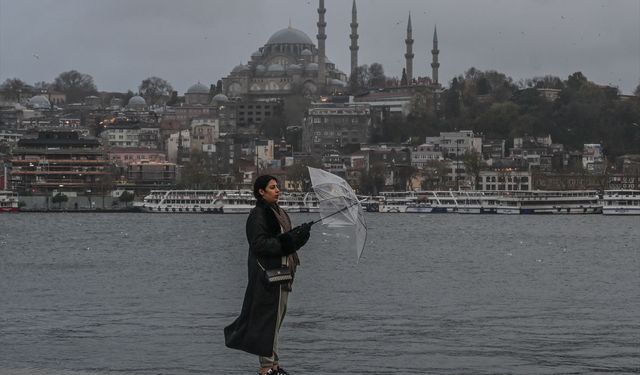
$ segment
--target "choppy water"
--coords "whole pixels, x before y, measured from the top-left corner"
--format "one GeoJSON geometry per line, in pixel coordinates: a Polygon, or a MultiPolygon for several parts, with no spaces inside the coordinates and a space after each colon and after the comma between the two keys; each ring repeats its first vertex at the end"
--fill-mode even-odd
{"type": "MultiPolygon", "coordinates": [[[[293,374],[363,374],[377,372],[391,374],[519,374],[640,373],[640,217],[617,218],[598,215],[572,216],[495,216],[370,214],[366,253],[357,265],[354,251],[345,235],[317,226],[301,255],[302,261],[281,336],[281,364],[293,374]]],[[[246,247],[243,215],[63,214],[24,214],[0,215],[0,374],[36,375],[133,374],[250,374],[257,369],[256,357],[224,348],[222,330],[239,312],[245,287],[246,247]]],[[[312,219],[315,215],[293,215],[295,222],[312,219]]]]}

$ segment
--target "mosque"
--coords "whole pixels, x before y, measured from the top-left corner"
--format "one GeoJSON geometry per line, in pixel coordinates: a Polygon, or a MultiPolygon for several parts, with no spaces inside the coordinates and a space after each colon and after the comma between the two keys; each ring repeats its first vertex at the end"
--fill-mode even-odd
{"type": "MultiPolygon", "coordinates": [[[[223,92],[228,98],[247,97],[256,99],[281,97],[285,95],[297,93],[307,96],[343,91],[347,88],[350,75],[356,72],[358,61],[357,9],[355,0],[353,0],[351,30],[350,38],[351,66],[350,73],[346,74],[340,70],[325,55],[326,28],[324,0],[319,0],[317,46],[307,34],[290,26],[274,33],[265,44],[252,54],[247,64],[236,65],[228,76],[223,78],[223,92]]],[[[409,84],[413,81],[413,61],[411,20],[409,15],[406,43],[407,47],[406,60],[406,72],[409,84]]],[[[434,30],[433,66],[432,84],[437,84],[437,69],[439,65],[437,61],[437,37],[434,30]]]]}

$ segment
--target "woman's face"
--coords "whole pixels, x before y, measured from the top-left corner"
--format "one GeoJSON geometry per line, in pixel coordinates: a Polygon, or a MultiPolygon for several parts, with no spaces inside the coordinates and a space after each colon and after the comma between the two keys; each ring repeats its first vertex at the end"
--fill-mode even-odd
{"type": "Polygon", "coordinates": [[[277,184],[277,181],[272,179],[268,183],[265,189],[260,189],[259,192],[266,203],[271,204],[276,203],[278,200],[280,191],[277,184]]]}

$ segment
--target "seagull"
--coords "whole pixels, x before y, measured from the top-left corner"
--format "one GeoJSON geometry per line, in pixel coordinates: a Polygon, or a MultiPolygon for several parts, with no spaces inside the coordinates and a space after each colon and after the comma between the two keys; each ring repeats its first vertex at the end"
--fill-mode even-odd
{"type": "Polygon", "coordinates": [[[33,56],[34,58],[39,60],[39,55],[34,53],[33,56]]]}

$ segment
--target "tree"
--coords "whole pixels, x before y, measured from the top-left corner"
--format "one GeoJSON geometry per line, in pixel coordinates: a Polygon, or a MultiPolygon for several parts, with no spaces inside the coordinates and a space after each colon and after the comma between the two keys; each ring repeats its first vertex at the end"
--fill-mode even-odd
{"type": "Polygon", "coordinates": [[[369,86],[379,88],[383,88],[386,81],[386,77],[384,73],[384,67],[379,63],[373,63],[368,67],[369,77],[369,86]]]}
{"type": "Polygon", "coordinates": [[[482,155],[475,150],[471,150],[464,153],[463,157],[463,161],[466,173],[472,176],[474,185],[474,190],[478,190],[480,181],[480,172],[482,168],[483,162],[482,155]]]}
{"type": "Polygon", "coordinates": [[[125,206],[128,207],[128,204],[133,201],[135,197],[134,193],[133,193],[126,190],[120,194],[119,199],[118,197],[119,202],[125,203],[125,206]]]}
{"type": "Polygon", "coordinates": [[[143,96],[149,105],[163,105],[167,103],[171,96],[173,91],[173,87],[165,80],[161,78],[153,76],[143,80],[139,87],[139,91],[141,96],[143,96]]]}
{"type": "Polygon", "coordinates": [[[308,191],[310,186],[310,179],[308,170],[307,166],[302,163],[296,163],[286,169],[286,179],[292,186],[296,186],[298,190],[303,191],[308,191]]]}
{"type": "Polygon", "coordinates": [[[368,65],[364,64],[366,65],[361,65],[357,67],[354,79],[356,88],[358,90],[364,89],[364,88],[368,87],[369,82],[370,78],[369,69],[368,65]]]}
{"type": "Polygon", "coordinates": [[[423,178],[421,186],[422,190],[442,190],[445,184],[445,179],[447,175],[447,165],[444,161],[436,160],[430,160],[425,163],[423,170],[423,178]]]}
{"type": "Polygon", "coordinates": [[[640,98],[640,84],[638,84],[638,85],[635,89],[633,93],[634,93],[634,95],[640,98]]]}
{"type": "Polygon", "coordinates": [[[49,90],[53,85],[50,83],[43,81],[39,81],[34,84],[34,88],[41,90],[49,90]]]}
{"type": "Polygon", "coordinates": [[[61,209],[62,202],[63,203],[68,201],[68,196],[60,192],[58,193],[52,197],[52,203],[57,204],[58,204],[58,209],[61,209]]]}
{"type": "Polygon", "coordinates": [[[60,74],[59,76],[55,78],[53,85],[53,89],[57,91],[63,92],[66,96],[68,103],[78,102],[88,96],[97,94],[97,88],[94,83],[93,79],[90,75],[81,73],[75,70],[71,70],[60,74]]]}
{"type": "Polygon", "coordinates": [[[580,89],[584,84],[588,83],[588,81],[586,77],[581,73],[583,72],[576,72],[572,74],[571,74],[568,78],[566,86],[571,89],[576,90],[580,89]]]}
{"type": "Polygon", "coordinates": [[[0,87],[5,93],[4,95],[6,99],[12,100],[16,102],[20,100],[22,93],[28,89],[28,85],[25,82],[18,78],[14,78],[10,79],[7,79],[0,87]]]}

